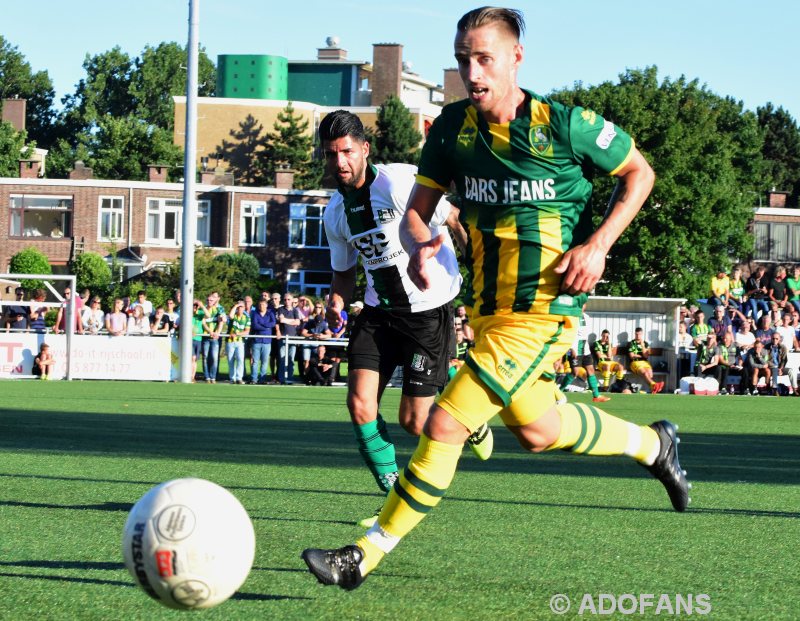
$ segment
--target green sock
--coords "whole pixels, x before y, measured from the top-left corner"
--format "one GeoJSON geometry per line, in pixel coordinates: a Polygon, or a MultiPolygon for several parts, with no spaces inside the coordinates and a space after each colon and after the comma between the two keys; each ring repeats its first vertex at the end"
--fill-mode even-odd
{"type": "Polygon", "coordinates": [[[571,373],[567,373],[562,380],[559,387],[563,390],[569,386],[573,383],[575,379],[575,375],[571,373]]]}
{"type": "Polygon", "coordinates": [[[595,375],[587,375],[587,382],[591,390],[593,397],[597,397],[600,396],[598,383],[597,379],[595,375]]]}
{"type": "Polygon", "coordinates": [[[381,490],[388,494],[397,478],[397,469],[395,450],[385,423],[379,413],[376,420],[362,425],[354,425],[356,438],[359,450],[366,464],[375,478],[381,490]]]}

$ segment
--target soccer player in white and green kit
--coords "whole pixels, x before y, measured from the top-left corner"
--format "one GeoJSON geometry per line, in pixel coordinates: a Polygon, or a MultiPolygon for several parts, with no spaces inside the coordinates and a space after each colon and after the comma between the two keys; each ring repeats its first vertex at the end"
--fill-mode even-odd
{"type": "Polygon", "coordinates": [[[553,365],[573,343],[582,306],[604,270],[607,252],[638,212],[652,188],[655,174],[624,131],[592,111],[567,107],[518,87],[516,77],[524,54],[519,39],[525,28],[521,13],[510,9],[487,7],[467,12],[458,23],[454,54],[469,98],[446,106],[432,126],[423,150],[417,180],[399,232],[409,255],[409,275],[423,292],[432,285],[429,270],[444,240],[432,236],[428,225],[440,198],[453,182],[461,199],[460,219],[469,237],[464,260],[472,275],[472,289],[467,299],[476,340],[466,362],[432,407],[416,450],[389,495],[376,524],[352,545],[333,550],[306,549],[302,557],[319,582],[355,589],[392,549],[439,503],[453,479],[466,436],[497,414],[524,448],[534,452],[559,449],[587,455],[627,455],[643,465],[665,486],[675,511],[687,509],[689,485],[678,461],[676,426],[664,420],[643,427],[615,417],[590,404],[556,404],[552,376],[553,365]],[[613,175],[619,182],[601,226],[593,232],[590,200],[593,186],[586,175],[593,169],[613,175]]]}
{"type": "MultiPolygon", "coordinates": [[[[371,165],[368,160],[370,146],[362,123],[356,115],[342,109],[327,115],[320,124],[319,133],[328,171],[339,184],[324,212],[324,224],[329,245],[333,272],[329,312],[335,325],[336,316],[352,297],[356,279],[356,267],[360,258],[366,277],[365,305],[351,330],[348,348],[348,392],[347,403],[360,453],[382,491],[388,494],[398,476],[394,445],[378,408],[384,390],[396,367],[403,367],[403,385],[399,413],[399,423],[410,434],[419,435],[435,396],[446,382],[451,342],[455,340],[452,301],[459,292],[461,283],[455,251],[445,225],[449,223],[463,237],[463,230],[455,217],[457,210],[446,200],[439,201],[430,226],[433,235],[444,234],[445,247],[430,267],[435,286],[421,292],[407,275],[408,256],[401,244],[398,230],[415,177],[416,167],[406,164],[371,165]]],[[[492,436],[487,424],[475,429],[468,442],[480,459],[488,459],[492,449],[492,436]]],[[[359,524],[368,528],[376,521],[377,513],[361,520],[359,524]]]]}

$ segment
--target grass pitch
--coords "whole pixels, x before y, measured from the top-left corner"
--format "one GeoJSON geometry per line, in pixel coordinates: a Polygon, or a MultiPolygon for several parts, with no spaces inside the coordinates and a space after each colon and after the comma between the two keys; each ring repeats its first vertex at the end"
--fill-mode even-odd
{"type": "MultiPolygon", "coordinates": [[[[121,562],[121,531],[130,506],[153,485],[172,478],[196,476],[218,482],[238,496],[253,519],[257,540],[255,567],[239,593],[221,606],[198,614],[205,619],[553,619],[549,601],[556,594],[568,594],[573,608],[560,618],[581,618],[578,612],[584,594],[642,595],[708,595],[713,619],[797,619],[800,608],[800,456],[800,399],[615,395],[606,410],[641,424],[666,417],[681,425],[681,461],[694,485],[692,506],[686,514],[673,513],[664,489],[641,468],[625,458],[590,458],[561,453],[527,455],[497,422],[494,458],[482,464],[465,450],[456,479],[439,507],[394,551],[360,589],[350,593],[317,584],[298,556],[306,546],[337,547],[353,541],[361,532],[353,523],[379,506],[382,499],[358,455],[344,404],[345,388],[331,388],[91,382],[0,382],[0,619],[30,620],[105,619],[176,619],[187,614],[162,608],[135,586],[121,562]]],[[[404,465],[417,442],[395,425],[399,391],[389,390],[382,406],[404,465]]]]}

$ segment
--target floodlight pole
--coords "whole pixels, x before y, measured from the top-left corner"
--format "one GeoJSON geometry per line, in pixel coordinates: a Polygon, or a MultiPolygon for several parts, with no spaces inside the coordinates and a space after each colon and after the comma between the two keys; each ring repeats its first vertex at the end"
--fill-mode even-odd
{"type": "Polygon", "coordinates": [[[195,368],[192,362],[192,324],[194,293],[194,255],[197,225],[196,176],[196,151],[198,71],[199,29],[199,10],[200,0],[189,0],[189,28],[187,49],[188,55],[188,68],[186,98],[186,110],[182,239],[180,325],[179,333],[180,355],[180,378],[182,383],[191,383],[195,374],[195,368]]]}

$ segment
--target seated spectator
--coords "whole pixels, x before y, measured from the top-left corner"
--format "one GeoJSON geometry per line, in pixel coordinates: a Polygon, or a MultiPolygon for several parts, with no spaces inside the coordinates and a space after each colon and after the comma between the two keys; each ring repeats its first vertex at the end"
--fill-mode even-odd
{"type": "Polygon", "coordinates": [[[795,265],[792,270],[793,276],[787,279],[786,284],[788,292],[789,298],[788,297],[789,302],[793,307],[795,312],[800,312],[800,265],[795,265]]]}
{"type": "Polygon", "coordinates": [[[327,354],[325,345],[319,345],[310,359],[305,382],[308,385],[320,385],[331,386],[334,378],[335,363],[327,354]]]}
{"type": "MultiPolygon", "coordinates": [[[[68,285],[64,290],[64,300],[59,308],[54,327],[54,333],[57,334],[66,330],[67,305],[69,304],[72,297],[72,290],[68,285]]],[[[83,324],[81,320],[82,303],[79,297],[75,299],[75,306],[74,310],[75,314],[75,331],[80,334],[83,334],[83,324]]]]}
{"type": "Polygon", "coordinates": [[[708,298],[708,303],[713,306],[719,306],[726,307],[730,298],[730,279],[724,271],[719,271],[716,277],[711,278],[711,289],[712,295],[708,298]]]}
{"type": "Polygon", "coordinates": [[[689,333],[692,337],[695,348],[699,347],[701,343],[705,342],[708,334],[712,330],[710,326],[705,323],[705,315],[703,311],[697,310],[694,314],[695,322],[690,326],[689,333]]]}
{"type": "Polygon", "coordinates": [[[732,326],[732,331],[734,335],[741,330],[744,323],[748,322],[749,320],[743,313],[732,305],[727,307],[727,314],[732,326]]]}
{"type": "Polygon", "coordinates": [[[740,268],[737,267],[733,269],[730,279],[729,289],[730,295],[728,302],[728,308],[734,308],[741,311],[744,310],[745,294],[745,288],[742,279],[742,273],[740,268]]]}
{"type": "Polygon", "coordinates": [[[114,301],[114,307],[112,312],[106,314],[105,321],[106,330],[110,336],[121,336],[127,334],[127,328],[128,318],[126,314],[123,310],[124,301],[117,297],[114,301]]]}
{"type": "Polygon", "coordinates": [[[132,302],[129,307],[129,314],[132,314],[135,308],[142,306],[144,314],[148,319],[153,315],[153,303],[147,299],[147,293],[143,290],[139,290],[137,293],[137,297],[136,301],[132,302]]]}
{"type": "Polygon", "coordinates": [[[650,354],[650,350],[648,342],[644,340],[642,328],[636,327],[634,339],[629,342],[628,347],[628,358],[630,362],[630,371],[640,376],[649,384],[651,394],[656,394],[662,390],[664,386],[664,382],[655,382],[653,379],[653,371],[648,359],[650,354]]]}
{"type": "Polygon", "coordinates": [[[744,390],[750,389],[750,394],[756,397],[759,393],[757,388],[760,377],[764,377],[768,388],[771,384],[771,372],[769,366],[768,354],[761,340],[756,340],[754,345],[748,352],[744,360],[744,376],[748,380],[744,390]]]}
{"type": "Polygon", "coordinates": [[[149,318],[145,314],[144,308],[142,305],[138,305],[133,308],[133,314],[128,318],[127,329],[127,335],[140,335],[138,336],[150,335],[151,331],[149,318]]]}
{"type": "MultiPolygon", "coordinates": [[[[723,338],[723,342],[718,346],[719,356],[718,364],[721,368],[720,377],[720,394],[736,394],[736,390],[734,384],[730,383],[730,376],[741,376],[742,371],[741,356],[737,346],[731,333],[726,333],[723,338]]],[[[740,381],[740,389],[744,382],[742,377],[740,381]]]]}
{"type": "Polygon", "coordinates": [[[701,344],[698,348],[697,360],[695,370],[695,374],[699,377],[714,377],[720,383],[721,368],[719,365],[719,350],[717,346],[716,335],[711,332],[705,342],[701,344]]]}
{"type": "Polygon", "coordinates": [[[790,387],[790,394],[797,395],[797,369],[787,367],[788,359],[788,353],[787,348],[782,342],[782,338],[780,334],[776,332],[772,335],[772,341],[768,350],[768,363],[772,384],[772,394],[779,397],[778,381],[780,376],[784,375],[788,376],[790,387]]]}
{"type": "Polygon", "coordinates": [[[718,305],[715,309],[709,325],[717,337],[717,343],[720,343],[725,333],[733,331],[731,319],[726,315],[724,306],[718,305]]]}
{"type": "Polygon", "coordinates": [[[91,298],[87,307],[83,309],[82,318],[84,333],[97,334],[105,328],[105,314],[101,307],[101,301],[99,297],[95,296],[91,298]]]}
{"type": "Polygon", "coordinates": [[[251,369],[251,384],[266,384],[269,371],[269,363],[272,346],[272,337],[276,323],[275,310],[269,306],[269,295],[267,291],[262,296],[251,313],[251,326],[250,335],[252,356],[251,369]]]}
{"type": "Polygon", "coordinates": [[[768,292],[765,274],[765,268],[762,266],[758,266],[748,279],[745,286],[747,301],[747,311],[745,314],[755,320],[757,320],[761,314],[765,314],[769,312],[769,307],[767,303],[768,296],[768,292]]]}
{"type": "Polygon", "coordinates": [[[756,339],[754,332],[750,329],[754,322],[749,319],[742,323],[741,330],[737,331],[735,335],[735,343],[739,349],[741,355],[744,357],[749,350],[754,344],[756,339]]]}
{"type": "MultiPolygon", "coordinates": [[[[4,308],[3,316],[6,332],[12,330],[16,332],[24,332],[28,330],[29,326],[29,307],[15,304],[10,304],[4,308]]],[[[18,286],[15,290],[15,301],[20,302],[24,301],[24,289],[18,286]]]]}
{"type": "Polygon", "coordinates": [[[246,311],[246,306],[244,301],[240,299],[231,309],[229,315],[229,325],[227,343],[227,355],[229,367],[229,382],[232,384],[244,384],[244,373],[245,369],[244,346],[243,337],[249,334],[251,323],[250,315],[246,311]]]}
{"type": "Polygon", "coordinates": [[[792,314],[787,310],[783,315],[781,323],[774,327],[774,331],[781,335],[781,343],[786,347],[788,351],[798,351],[799,347],[797,342],[795,329],[792,325],[792,314]]]}
{"type": "MultiPolygon", "coordinates": [[[[300,332],[300,336],[313,341],[326,340],[331,338],[331,332],[328,328],[328,324],[325,318],[325,308],[320,300],[313,305],[312,313],[304,324],[300,332]]],[[[316,351],[318,345],[309,343],[302,345],[301,357],[303,365],[302,375],[305,376],[309,366],[313,351],[316,351]]]]}
{"type": "Polygon", "coordinates": [[[54,358],[50,352],[49,344],[45,343],[41,343],[38,355],[35,357],[32,371],[33,375],[42,380],[50,380],[55,362],[54,358]]]}
{"type": "Polygon", "coordinates": [[[44,289],[36,289],[33,293],[33,302],[37,302],[37,305],[32,305],[29,309],[29,328],[33,331],[39,333],[43,333],[47,330],[45,318],[48,308],[47,306],[41,306],[40,304],[44,303],[46,299],[46,293],[44,289]]]}
{"type": "Polygon", "coordinates": [[[777,266],[773,277],[770,281],[768,287],[768,297],[770,301],[775,303],[782,312],[789,305],[788,298],[788,293],[786,279],[786,269],[782,266],[777,266]]]}
{"type": "Polygon", "coordinates": [[[766,348],[771,344],[772,336],[774,332],[771,325],[771,321],[769,313],[762,315],[759,321],[759,327],[755,332],[755,338],[763,343],[766,348]]]}
{"type": "Polygon", "coordinates": [[[152,335],[169,335],[172,331],[174,327],[172,321],[166,313],[164,307],[158,306],[150,322],[152,335]]]}
{"type": "MultiPolygon", "coordinates": [[[[603,380],[603,384],[607,391],[611,383],[611,374],[613,373],[618,380],[625,379],[625,368],[618,362],[614,359],[611,344],[611,333],[607,330],[603,330],[600,334],[600,338],[595,341],[592,345],[592,356],[598,371],[600,371],[600,376],[603,380]]],[[[683,327],[684,333],[686,330],[686,325],[682,323],[683,327]]]]}

